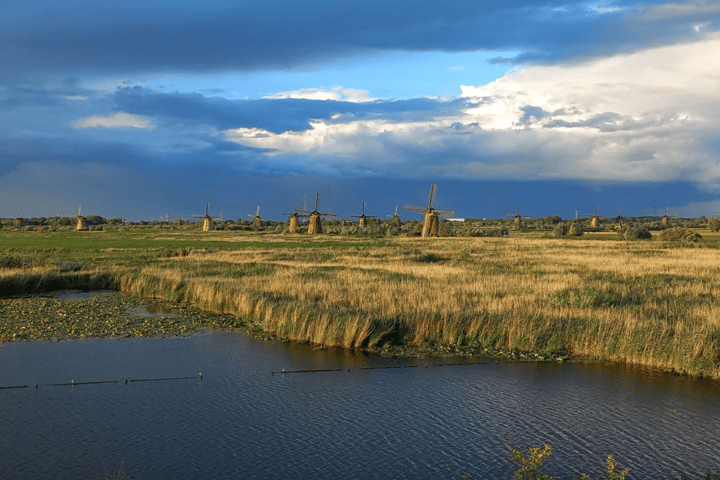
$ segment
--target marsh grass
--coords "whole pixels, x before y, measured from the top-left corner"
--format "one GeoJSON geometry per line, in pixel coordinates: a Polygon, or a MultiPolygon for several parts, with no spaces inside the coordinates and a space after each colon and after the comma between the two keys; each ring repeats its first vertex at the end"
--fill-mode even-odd
{"type": "Polygon", "coordinates": [[[38,232],[33,252],[11,248],[0,252],[0,284],[23,283],[22,276],[60,274],[60,263],[87,266],[65,275],[108,275],[122,291],[140,296],[188,303],[208,311],[234,315],[257,332],[277,338],[348,348],[385,348],[393,344],[422,349],[452,348],[467,352],[503,351],[530,358],[569,355],[643,364],[683,373],[720,378],[720,320],[717,295],[720,290],[719,237],[705,234],[701,247],[655,241],[618,241],[615,235],[587,233],[580,239],[558,239],[530,236],[422,239],[412,238],[351,239],[326,236],[264,235],[261,243],[251,234],[213,231],[211,235],[133,233],[118,240],[113,232],[109,246],[93,238],[75,248],[66,247],[66,239],[38,232]],[[2,256],[14,255],[2,269],[2,256]],[[36,254],[43,260],[33,264],[36,254]]]}

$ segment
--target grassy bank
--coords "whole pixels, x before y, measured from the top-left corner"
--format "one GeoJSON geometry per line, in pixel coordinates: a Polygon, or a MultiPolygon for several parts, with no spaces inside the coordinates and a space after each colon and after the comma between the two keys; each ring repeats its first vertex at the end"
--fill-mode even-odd
{"type": "Polygon", "coordinates": [[[504,352],[524,358],[552,358],[568,355],[649,365],[677,372],[720,378],[720,318],[717,313],[720,278],[718,240],[704,231],[705,242],[695,245],[649,241],[620,241],[610,234],[587,234],[579,239],[553,239],[518,235],[510,238],[449,238],[445,239],[320,237],[228,232],[197,233],[138,231],[130,232],[0,232],[0,289],[6,296],[16,284],[26,293],[39,277],[100,278],[136,296],[188,303],[204,310],[236,316],[252,328],[274,337],[329,346],[382,349],[400,346],[429,351],[504,352]]]}

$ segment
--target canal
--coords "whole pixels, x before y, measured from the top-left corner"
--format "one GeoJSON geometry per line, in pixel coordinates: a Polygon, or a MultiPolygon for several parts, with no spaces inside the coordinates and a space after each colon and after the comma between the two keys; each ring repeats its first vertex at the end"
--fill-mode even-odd
{"type": "Polygon", "coordinates": [[[720,471],[720,382],[675,376],[645,368],[581,363],[511,363],[475,358],[392,359],[344,350],[316,349],[306,345],[261,342],[232,332],[213,332],[188,337],[7,343],[0,346],[0,477],[11,479],[96,479],[123,470],[127,479],[245,478],[394,479],[455,479],[464,474],[475,480],[512,478],[515,467],[505,445],[522,449],[549,444],[554,450],[544,470],[565,479],[582,471],[603,477],[605,459],[609,453],[636,479],[667,479],[673,475],[695,475],[720,471]]]}

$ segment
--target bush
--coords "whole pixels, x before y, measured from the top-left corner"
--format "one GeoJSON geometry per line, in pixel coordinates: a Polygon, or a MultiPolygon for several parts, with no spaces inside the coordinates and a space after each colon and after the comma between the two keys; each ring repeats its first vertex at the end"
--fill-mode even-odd
{"type": "Polygon", "coordinates": [[[648,229],[648,228],[643,225],[637,224],[624,224],[618,231],[618,237],[621,239],[651,239],[652,235],[648,229]]]}
{"type": "Polygon", "coordinates": [[[582,227],[580,223],[576,221],[576,222],[557,223],[553,228],[552,235],[557,237],[569,235],[575,236],[579,236],[583,235],[583,231],[582,227]]]}
{"type": "Polygon", "coordinates": [[[578,222],[572,222],[568,230],[568,235],[577,236],[582,236],[584,232],[583,231],[581,224],[578,222]]]}
{"type": "Polygon", "coordinates": [[[659,236],[660,240],[665,241],[688,242],[698,242],[703,240],[702,236],[696,232],[692,230],[682,227],[674,227],[665,230],[661,232],[659,236]]]}
{"type": "Polygon", "coordinates": [[[717,232],[720,228],[720,220],[717,218],[710,218],[707,223],[709,230],[712,232],[717,232]]]}
{"type": "Polygon", "coordinates": [[[552,233],[553,236],[558,237],[567,235],[568,231],[568,225],[565,223],[557,223],[554,227],[552,233]]]}

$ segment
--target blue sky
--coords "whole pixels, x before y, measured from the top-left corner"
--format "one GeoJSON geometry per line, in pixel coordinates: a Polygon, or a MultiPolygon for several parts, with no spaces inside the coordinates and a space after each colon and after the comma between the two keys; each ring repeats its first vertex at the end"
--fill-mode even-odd
{"type": "Polygon", "coordinates": [[[260,204],[263,217],[281,220],[299,199],[321,193],[321,205],[341,216],[358,215],[365,201],[368,213],[384,217],[398,205],[425,203],[430,183],[438,183],[438,208],[454,209],[460,217],[499,217],[517,210],[532,216],[590,214],[598,207],[603,214],[650,215],[668,210],[681,217],[720,214],[720,2],[607,1],[590,3],[546,0],[491,2],[322,1],[316,0],[246,2],[30,1],[0,3],[0,217],[73,215],[81,202],[85,214],[138,220],[201,214],[209,201],[212,213],[243,219],[260,204]]]}

